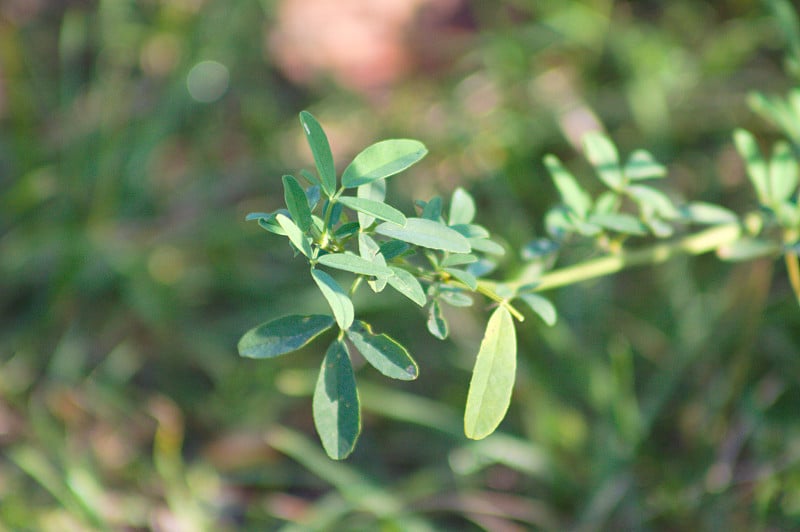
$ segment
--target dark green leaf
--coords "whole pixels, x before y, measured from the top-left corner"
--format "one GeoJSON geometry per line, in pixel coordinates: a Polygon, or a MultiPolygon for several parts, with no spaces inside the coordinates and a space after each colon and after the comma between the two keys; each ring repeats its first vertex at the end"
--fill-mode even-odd
{"type": "Polygon", "coordinates": [[[459,233],[440,223],[422,218],[408,218],[405,227],[400,227],[395,224],[384,222],[375,228],[376,233],[423,247],[458,253],[468,253],[470,249],[470,242],[459,233]]]}
{"type": "Polygon", "coordinates": [[[414,275],[404,269],[391,266],[388,267],[393,271],[393,275],[387,279],[388,284],[393,288],[408,298],[421,307],[424,306],[427,300],[424,290],[414,275]]]}
{"type": "Polygon", "coordinates": [[[295,178],[290,175],[284,175],[282,179],[284,188],[284,195],[286,204],[292,218],[298,227],[303,233],[307,232],[311,225],[311,213],[305,192],[295,178]]]}
{"type": "Polygon", "coordinates": [[[489,320],[474,367],[466,404],[464,423],[466,437],[473,439],[482,439],[493,432],[505,416],[509,405],[515,379],[516,361],[516,336],[512,318],[508,310],[502,304],[493,313],[489,320]]]}
{"type": "Polygon", "coordinates": [[[304,255],[309,258],[312,256],[312,250],[308,239],[292,220],[282,214],[276,214],[276,220],[284,231],[294,246],[304,255]]]}
{"type": "Polygon", "coordinates": [[[358,232],[361,226],[360,226],[359,222],[349,222],[338,227],[334,233],[337,238],[341,239],[349,236],[354,234],[358,232]]]}
{"type": "Polygon", "coordinates": [[[448,224],[452,226],[458,224],[470,224],[474,218],[476,211],[475,203],[471,195],[462,188],[458,187],[454,191],[451,199],[450,208],[448,219],[448,224]]]}
{"type": "Polygon", "coordinates": [[[340,461],[352,453],[361,430],[360,407],[355,378],[347,347],[342,341],[335,341],[329,347],[322,363],[313,398],[313,418],[324,449],[330,458],[340,461]]]}
{"type": "Polygon", "coordinates": [[[481,226],[476,224],[456,224],[451,226],[452,229],[458,232],[467,238],[478,238],[485,239],[490,237],[490,234],[488,230],[481,226]]]}
{"type": "Polygon", "coordinates": [[[400,226],[404,226],[406,222],[406,217],[398,210],[382,202],[364,198],[350,197],[341,196],[338,200],[343,205],[356,211],[400,226]]]}
{"type": "Polygon", "coordinates": [[[427,322],[427,327],[430,333],[435,337],[441,340],[446,339],[449,333],[448,329],[448,325],[443,315],[438,301],[433,301],[430,306],[429,311],[429,316],[427,322]]]}
{"type": "Polygon", "coordinates": [[[436,196],[426,203],[425,203],[421,214],[421,218],[443,223],[442,216],[442,200],[440,196],[436,196]]]}
{"type": "Polygon", "coordinates": [[[243,335],[238,344],[238,351],[241,356],[251,358],[270,358],[302,348],[317,336],[332,326],[334,322],[332,317],[324,315],[290,315],[262,324],[243,335]]]}
{"type": "Polygon", "coordinates": [[[380,248],[381,252],[387,260],[390,260],[401,255],[406,252],[409,248],[408,244],[404,242],[397,240],[391,240],[380,244],[380,248]]]}
{"type": "Polygon", "coordinates": [[[415,380],[418,375],[418,366],[403,346],[385,334],[375,335],[368,324],[357,320],[346,333],[349,339],[367,361],[376,369],[388,377],[401,380],[415,380]]]}
{"type": "Polygon", "coordinates": [[[354,318],[354,308],[352,303],[346,292],[340,286],[330,275],[323,271],[316,269],[312,269],[311,272],[313,278],[329,305],[340,328],[344,330],[350,327],[354,318]]]}
{"type": "Polygon", "coordinates": [[[306,137],[308,143],[313,155],[320,179],[320,183],[323,191],[329,198],[333,196],[336,190],[336,175],[334,163],[329,143],[326,134],[316,119],[311,114],[306,111],[302,111],[299,115],[306,137]]]}
{"type": "Polygon", "coordinates": [[[427,154],[427,150],[421,142],[409,139],[392,139],[376,143],[368,147],[357,155],[342,175],[342,185],[346,188],[352,188],[397,174],[420,160],[427,154]]]}
{"type": "Polygon", "coordinates": [[[601,180],[611,189],[618,190],[622,187],[623,183],[622,173],[619,166],[619,159],[617,150],[613,143],[606,136],[599,132],[589,132],[583,137],[583,141],[585,152],[587,158],[595,168],[601,180]]]}
{"type": "Polygon", "coordinates": [[[388,267],[379,265],[350,252],[339,253],[324,255],[318,258],[318,264],[362,275],[370,275],[378,277],[388,277],[392,275],[391,271],[388,267]]]}

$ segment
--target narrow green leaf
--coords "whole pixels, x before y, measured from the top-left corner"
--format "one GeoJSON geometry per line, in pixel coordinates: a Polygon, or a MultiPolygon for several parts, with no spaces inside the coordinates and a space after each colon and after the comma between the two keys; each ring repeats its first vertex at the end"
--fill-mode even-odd
{"type": "Polygon", "coordinates": [[[388,277],[392,275],[391,271],[388,267],[379,265],[350,252],[323,255],[318,258],[318,263],[322,265],[341,270],[363,275],[370,275],[378,277],[388,277]]]}
{"type": "Polygon", "coordinates": [[[307,232],[311,225],[311,213],[305,192],[295,178],[290,175],[284,175],[282,179],[284,188],[284,196],[287,207],[292,218],[298,227],[303,233],[307,232]]]}
{"type": "Polygon", "coordinates": [[[435,337],[441,340],[446,339],[449,333],[448,325],[442,313],[441,308],[438,302],[434,300],[429,307],[429,316],[427,322],[427,327],[430,333],[435,337]]]}
{"type": "Polygon", "coordinates": [[[288,237],[294,246],[304,255],[309,258],[312,256],[312,250],[309,241],[305,235],[292,220],[282,214],[276,214],[276,220],[288,237]]]}
{"type": "Polygon", "coordinates": [[[478,257],[472,254],[449,254],[441,261],[441,266],[446,267],[458,266],[461,265],[474,263],[478,261],[478,257]]]}
{"type": "Polygon", "coordinates": [[[587,158],[595,168],[601,180],[611,189],[618,190],[623,186],[623,180],[622,173],[619,166],[619,156],[616,148],[609,138],[602,133],[594,131],[586,134],[583,138],[584,149],[587,158]]]}
{"type": "Polygon", "coordinates": [[[769,201],[768,174],[767,164],[764,159],[753,135],[744,129],[736,129],[734,132],[734,142],[738,152],[745,162],[747,173],[761,203],[766,205],[769,201]]]}
{"type": "MultiPolygon", "coordinates": [[[[358,234],[359,253],[361,257],[382,268],[387,268],[386,260],[380,252],[380,247],[368,234],[362,233],[358,234]]],[[[387,277],[381,277],[374,280],[369,280],[368,284],[373,291],[377,293],[381,292],[385,287],[387,283],[387,277]]]]}
{"type": "Polygon", "coordinates": [[[453,277],[468,286],[473,291],[477,290],[477,279],[471,274],[465,271],[453,268],[444,268],[444,272],[445,271],[453,277]]]}
{"type": "Polygon", "coordinates": [[[651,153],[645,150],[635,150],[629,157],[624,168],[624,175],[627,180],[633,181],[664,177],[667,172],[666,168],[655,160],[651,153]]]}
{"type": "Polygon", "coordinates": [[[401,255],[410,249],[408,244],[404,242],[397,240],[389,240],[391,241],[384,242],[380,244],[380,250],[386,260],[390,260],[397,257],[401,255]]]}
{"type": "Polygon", "coordinates": [[[560,195],[564,204],[576,214],[580,218],[585,218],[591,208],[592,201],[589,195],[580,187],[575,179],[563,166],[558,158],[553,155],[546,155],[544,159],[544,163],[549,172],[560,195]]]}
{"type": "Polygon", "coordinates": [[[786,141],[776,143],[770,162],[770,199],[772,204],[778,204],[790,198],[798,187],[798,164],[792,152],[790,145],[786,141]]]}
{"type": "Polygon", "coordinates": [[[358,233],[361,227],[359,222],[349,222],[340,226],[335,230],[334,234],[337,238],[342,239],[351,235],[358,233]]]}
{"type": "Polygon", "coordinates": [[[406,217],[398,210],[382,202],[364,198],[350,197],[343,196],[338,199],[339,203],[360,213],[363,213],[382,220],[393,223],[402,227],[406,222],[406,217]]]}
{"type": "Polygon", "coordinates": [[[388,266],[394,274],[386,280],[390,286],[409,299],[421,307],[424,306],[427,300],[424,290],[414,275],[404,269],[392,266],[388,266]]]}
{"type": "MultiPolygon", "coordinates": [[[[383,202],[386,195],[386,180],[378,180],[362,185],[357,188],[357,197],[374,201],[383,202]]],[[[375,221],[374,217],[358,212],[358,220],[361,227],[366,229],[375,221]]]]}
{"type": "Polygon", "coordinates": [[[489,231],[485,228],[476,224],[455,224],[450,227],[461,234],[466,238],[478,238],[485,239],[490,237],[489,231]]]}
{"type": "Polygon", "coordinates": [[[302,348],[317,336],[332,326],[335,321],[330,316],[322,315],[289,315],[260,325],[245,333],[238,343],[239,356],[251,358],[270,358],[302,348]]]}
{"type": "Polygon", "coordinates": [[[441,301],[455,307],[468,307],[473,305],[474,301],[470,295],[465,293],[460,289],[442,289],[438,296],[441,301]]]}
{"type": "Polygon", "coordinates": [[[327,197],[332,197],[336,190],[336,175],[334,163],[329,143],[326,134],[315,117],[306,111],[302,111],[299,115],[306,137],[308,143],[313,155],[320,179],[320,183],[323,190],[327,197]]]}
{"type": "Polygon", "coordinates": [[[475,216],[476,210],[475,202],[471,195],[462,188],[458,187],[454,191],[451,199],[450,208],[448,219],[448,225],[465,224],[471,223],[475,216]]]}
{"type": "Polygon", "coordinates": [[[427,154],[427,150],[421,142],[409,139],[390,139],[373,144],[358,154],[342,174],[342,186],[346,188],[352,188],[397,174],[420,160],[427,154]]]}
{"type": "Polygon", "coordinates": [[[470,253],[470,242],[459,233],[440,223],[422,218],[407,218],[406,224],[403,228],[386,221],[375,228],[376,233],[423,247],[458,253],[470,253]]]}
{"type": "Polygon", "coordinates": [[[299,172],[302,177],[310,184],[316,186],[320,186],[321,188],[321,183],[318,177],[314,175],[305,169],[301,169],[299,172]]]}
{"type": "Polygon", "coordinates": [[[469,241],[470,245],[473,250],[498,256],[501,256],[505,254],[505,249],[499,244],[491,240],[479,238],[470,238],[469,241]]]}
{"type": "Polygon", "coordinates": [[[346,345],[340,341],[334,341],[328,349],[321,366],[313,397],[313,419],[322,444],[329,457],[336,460],[344,459],[352,453],[361,430],[360,406],[354,373],[346,345]]]}
{"type": "Polygon", "coordinates": [[[588,221],[610,230],[626,234],[637,235],[643,235],[647,234],[647,227],[638,219],[631,215],[623,213],[611,213],[609,214],[594,214],[590,216],[588,221]]]}
{"type": "Polygon", "coordinates": [[[516,362],[516,335],[512,318],[508,310],[502,304],[493,313],[489,320],[474,367],[466,404],[464,423],[466,437],[473,439],[481,439],[492,433],[503,419],[509,406],[515,378],[516,362]]]}
{"type": "Polygon", "coordinates": [[[249,221],[261,219],[270,219],[275,217],[275,213],[252,212],[254,213],[248,213],[245,218],[245,221],[249,221]]]}
{"type": "Polygon", "coordinates": [[[640,206],[645,217],[649,217],[653,213],[663,218],[668,219],[676,218],[679,214],[671,199],[664,193],[651,187],[642,185],[633,185],[626,188],[625,190],[640,206]]]}
{"type": "Polygon", "coordinates": [[[357,319],[347,331],[348,338],[370,364],[384,375],[391,378],[402,380],[413,380],[417,378],[419,370],[416,363],[404,347],[385,334],[378,335],[373,333],[369,325],[357,319]]]}
{"type": "Polygon", "coordinates": [[[322,270],[312,269],[311,272],[313,278],[329,305],[340,328],[344,330],[350,327],[353,322],[354,316],[354,308],[352,302],[345,291],[341,287],[331,276],[322,270]]]}
{"type": "Polygon", "coordinates": [[[738,218],[734,212],[714,204],[702,202],[692,202],[680,208],[681,217],[687,221],[694,223],[701,224],[712,225],[737,222],[738,218]]]}
{"type": "Polygon", "coordinates": [[[721,247],[717,250],[717,254],[720,259],[733,262],[749,260],[762,257],[774,255],[781,251],[781,247],[773,242],[752,238],[742,238],[728,245],[721,247]]]}
{"type": "Polygon", "coordinates": [[[557,322],[557,311],[553,304],[547,299],[537,294],[522,294],[518,297],[523,300],[547,325],[552,326],[557,322]]]}

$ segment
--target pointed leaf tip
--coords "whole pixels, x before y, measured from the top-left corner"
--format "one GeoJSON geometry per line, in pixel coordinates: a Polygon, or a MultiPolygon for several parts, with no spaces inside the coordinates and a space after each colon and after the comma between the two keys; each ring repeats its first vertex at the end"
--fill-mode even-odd
{"type": "Polygon", "coordinates": [[[260,325],[245,333],[238,343],[238,349],[240,356],[251,358],[272,358],[301,348],[333,325],[334,321],[330,316],[322,315],[288,315],[260,325]]]}

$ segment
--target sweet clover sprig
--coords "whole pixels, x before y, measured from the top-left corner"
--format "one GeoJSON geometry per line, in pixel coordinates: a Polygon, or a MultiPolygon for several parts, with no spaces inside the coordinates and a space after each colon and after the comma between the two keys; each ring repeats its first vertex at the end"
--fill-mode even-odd
{"type": "Polygon", "coordinates": [[[237,344],[241,357],[273,358],[299,349],[335,326],[338,331],[325,352],[313,396],[313,419],[323,445],[330,458],[343,459],[352,453],[361,430],[360,403],[351,357],[354,349],[376,370],[391,379],[414,380],[420,368],[407,349],[387,334],[375,332],[371,325],[357,318],[352,296],[364,283],[377,294],[390,287],[427,311],[427,330],[438,339],[448,338],[448,327],[441,306],[473,306],[476,294],[488,299],[493,307],[476,358],[465,404],[464,431],[468,438],[481,439],[493,433],[507,413],[515,381],[517,348],[515,324],[525,317],[513,303],[521,302],[549,325],[556,323],[558,313],[552,303],[538,292],[609,274],[638,265],[660,263],[677,254],[698,254],[714,251],[725,260],[742,260],[783,253],[795,291],[800,301],[800,276],[797,259],[800,218],[797,196],[798,168],[790,143],[777,143],[770,161],[764,159],[752,135],[739,129],[733,136],[759,200],[759,208],[741,217],[716,204],[697,202],[681,204],[650,182],[664,178],[668,172],[648,151],[636,150],[623,160],[609,137],[595,131],[584,136],[584,152],[605,190],[593,198],[555,155],[547,155],[543,160],[562,201],[544,216],[548,235],[529,243],[519,252],[526,265],[510,279],[502,281],[488,279],[506,251],[476,219],[476,201],[462,188],[455,189],[446,207],[440,197],[416,202],[416,216],[407,216],[386,201],[386,180],[421,160],[428,151],[422,143],[408,139],[383,140],[364,149],[338,177],[324,128],[305,110],[299,117],[315,161],[316,173],[300,171],[304,184],[292,175],[282,176],[286,209],[246,216],[265,230],[286,237],[296,254],[308,263],[310,277],[330,307],[331,314],[293,314],[270,321],[248,331],[237,344]],[[561,250],[577,243],[591,243],[592,255],[577,263],[554,270],[561,250]]]}

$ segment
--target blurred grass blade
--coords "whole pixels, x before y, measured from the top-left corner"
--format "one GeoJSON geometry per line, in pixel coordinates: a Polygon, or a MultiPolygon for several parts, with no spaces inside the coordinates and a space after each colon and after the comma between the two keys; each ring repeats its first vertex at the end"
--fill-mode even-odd
{"type": "Polygon", "coordinates": [[[311,213],[308,198],[303,189],[294,177],[290,175],[284,175],[282,178],[284,189],[284,196],[287,207],[292,218],[298,227],[303,233],[307,232],[311,225],[311,213]]]}
{"type": "Polygon", "coordinates": [[[306,111],[302,111],[299,115],[306,137],[308,143],[313,155],[320,179],[320,184],[327,197],[332,197],[336,190],[336,175],[334,163],[329,143],[326,134],[315,117],[306,111]]]}
{"type": "Polygon", "coordinates": [[[329,457],[336,460],[344,459],[352,453],[361,429],[360,407],[355,378],[350,358],[345,344],[337,340],[332,343],[328,349],[321,366],[313,397],[313,415],[315,426],[325,450],[329,457]]]}
{"type": "Polygon", "coordinates": [[[557,322],[557,312],[555,306],[547,299],[537,294],[522,294],[518,297],[524,301],[547,325],[552,326],[557,322]]]}
{"type": "Polygon", "coordinates": [[[398,210],[382,202],[364,198],[342,196],[338,200],[338,202],[351,209],[385,221],[393,223],[400,226],[404,226],[406,222],[406,218],[404,214],[398,210]]]}
{"type": "Polygon", "coordinates": [[[346,252],[342,253],[333,253],[321,256],[318,260],[318,264],[358,274],[380,277],[388,277],[392,275],[392,271],[387,266],[376,263],[361,257],[351,252],[346,252]]]}
{"type": "Polygon", "coordinates": [[[352,324],[354,317],[354,308],[352,302],[345,291],[341,287],[330,275],[321,270],[315,268],[311,270],[312,276],[329,305],[333,313],[337,323],[342,330],[347,329],[352,324]]]}
{"type": "Polygon", "coordinates": [[[400,267],[388,266],[394,274],[387,279],[389,285],[403,295],[421,307],[424,306],[427,300],[424,290],[414,275],[400,267]]]}
{"type": "Polygon", "coordinates": [[[427,154],[427,150],[421,142],[409,139],[391,139],[375,143],[368,147],[358,154],[342,174],[342,186],[346,188],[353,188],[394,175],[404,170],[420,160],[427,154]]]}
{"type": "Polygon", "coordinates": [[[260,325],[244,334],[237,345],[240,356],[252,358],[270,358],[302,348],[317,336],[332,326],[335,321],[330,316],[322,315],[288,315],[260,325]]]}
{"type": "Polygon", "coordinates": [[[388,377],[401,380],[413,380],[417,378],[419,371],[417,364],[403,346],[385,334],[375,335],[369,325],[361,321],[355,321],[347,332],[347,336],[365,359],[376,369],[388,377]]]}
{"type": "Polygon", "coordinates": [[[583,138],[583,142],[585,153],[587,158],[595,168],[600,179],[610,188],[614,190],[619,190],[623,184],[623,179],[619,164],[619,156],[616,148],[610,139],[602,133],[594,131],[586,134],[583,138]]]}
{"type": "Polygon", "coordinates": [[[467,398],[464,421],[465,435],[472,439],[481,439],[492,433],[503,419],[509,406],[515,379],[516,361],[516,335],[512,318],[506,307],[501,305],[493,313],[489,320],[474,367],[467,398]]]}
{"type": "Polygon", "coordinates": [[[311,246],[307,237],[292,220],[282,214],[276,214],[276,220],[294,246],[304,255],[309,259],[313,254],[311,246]]]}
{"type": "Polygon", "coordinates": [[[453,193],[451,201],[448,219],[448,225],[465,224],[471,223],[475,217],[476,209],[474,200],[471,195],[462,188],[458,186],[453,193]]]}
{"type": "Polygon", "coordinates": [[[399,227],[395,224],[386,222],[376,227],[375,232],[379,234],[431,249],[435,249],[457,253],[467,253],[471,251],[470,243],[463,235],[440,223],[422,218],[408,218],[404,227],[399,227]]]}

